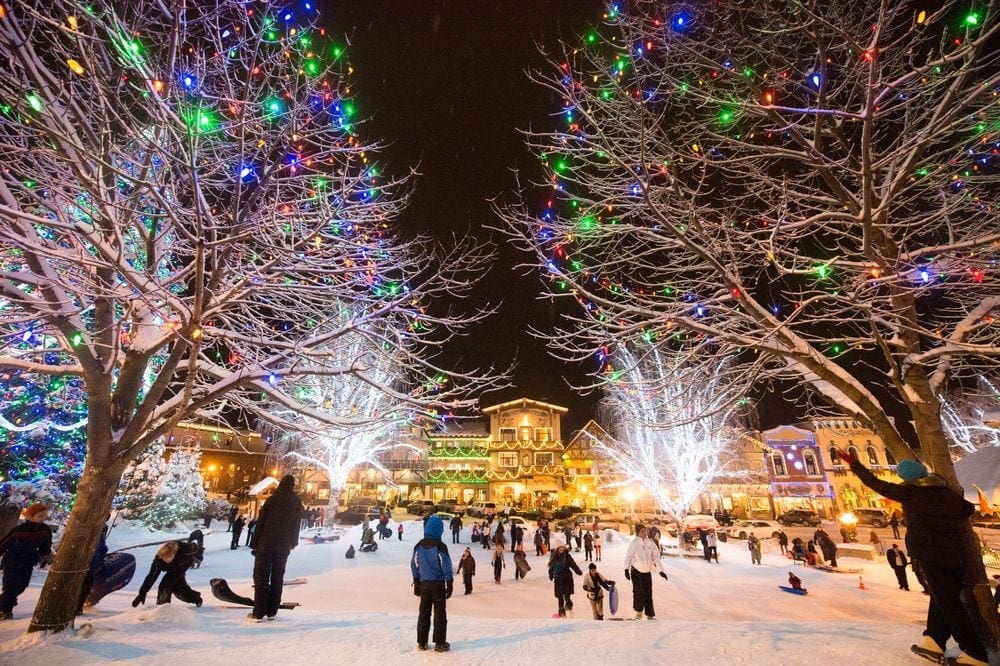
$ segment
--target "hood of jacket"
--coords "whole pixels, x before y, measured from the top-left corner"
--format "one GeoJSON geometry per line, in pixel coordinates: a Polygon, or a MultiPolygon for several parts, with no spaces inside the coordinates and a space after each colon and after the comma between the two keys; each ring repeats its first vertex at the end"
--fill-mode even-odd
{"type": "Polygon", "coordinates": [[[440,517],[436,515],[431,515],[426,521],[424,527],[424,537],[427,538],[440,539],[444,530],[443,522],[440,517]]]}

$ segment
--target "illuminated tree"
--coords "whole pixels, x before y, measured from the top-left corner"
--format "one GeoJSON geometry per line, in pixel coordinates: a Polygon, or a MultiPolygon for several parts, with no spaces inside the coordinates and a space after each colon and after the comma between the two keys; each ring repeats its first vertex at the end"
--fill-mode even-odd
{"type": "Polygon", "coordinates": [[[74,505],[28,631],[60,630],[71,622],[83,577],[125,465],[184,418],[223,423],[222,415],[240,414],[255,426],[274,409],[298,411],[322,423],[329,418],[292,392],[301,376],[350,376],[360,372],[354,361],[325,351],[357,328],[380,323],[429,348],[480,315],[464,316],[434,303],[463,296],[485,266],[482,250],[470,245],[445,252],[429,239],[399,236],[391,224],[406,200],[406,181],[383,177],[375,149],[357,135],[358,102],[352,97],[345,51],[317,28],[311,2],[288,7],[238,0],[196,2],[30,0],[3,4],[0,19],[0,239],[0,369],[80,380],[86,397],[86,460],[74,505]],[[355,319],[330,325],[334,303],[351,304],[355,319]]]}
{"type": "Polygon", "coordinates": [[[638,483],[652,494],[660,508],[681,522],[691,506],[713,481],[724,475],[738,475],[740,471],[731,468],[732,457],[727,455],[739,434],[735,419],[740,400],[733,397],[724,365],[708,368],[685,367],[674,355],[666,354],[655,348],[635,352],[622,347],[615,352],[608,367],[602,421],[609,424],[615,439],[608,442],[597,441],[594,446],[605,453],[627,479],[621,483],[638,483]]]}
{"type": "MultiPolygon", "coordinates": [[[[606,345],[643,336],[660,345],[683,345],[691,355],[742,359],[763,385],[805,385],[837,411],[874,428],[897,459],[920,456],[957,488],[938,395],[1000,359],[997,199],[999,51],[988,46],[1000,33],[995,3],[795,0],[791,2],[666,3],[640,0],[611,4],[604,24],[552,59],[552,74],[535,78],[562,98],[562,128],[528,135],[548,168],[549,203],[539,214],[516,205],[500,212],[550,281],[552,294],[579,302],[566,331],[551,337],[562,356],[590,359],[606,345]]],[[[1000,634],[981,563],[969,563],[979,571],[974,591],[996,637],[1000,634]]]]}
{"type": "Polygon", "coordinates": [[[953,450],[959,457],[987,446],[1000,446],[1000,430],[993,425],[987,425],[987,421],[996,419],[997,410],[1000,405],[1000,391],[994,381],[985,377],[979,377],[976,389],[966,389],[960,392],[954,391],[941,398],[941,411],[944,428],[953,450]]]}

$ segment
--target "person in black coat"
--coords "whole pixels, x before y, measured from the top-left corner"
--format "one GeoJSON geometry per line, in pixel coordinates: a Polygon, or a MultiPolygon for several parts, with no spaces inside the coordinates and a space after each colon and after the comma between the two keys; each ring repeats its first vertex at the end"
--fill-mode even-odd
{"type": "Polygon", "coordinates": [[[604,620],[603,609],[603,590],[610,591],[615,581],[607,581],[597,570],[597,565],[591,562],[588,567],[588,572],[583,578],[583,588],[586,592],[591,604],[593,616],[595,620],[604,620]]]}
{"type": "Polygon", "coordinates": [[[894,544],[886,553],[887,562],[893,570],[896,575],[900,590],[909,591],[907,575],[906,574],[906,567],[909,563],[904,552],[899,549],[898,544],[894,544]]]}
{"type": "Polygon", "coordinates": [[[456,573],[462,575],[466,595],[471,594],[473,587],[473,578],[475,574],[476,564],[471,552],[471,548],[466,548],[461,557],[457,568],[456,573]]]}
{"type": "Polygon", "coordinates": [[[201,594],[191,588],[186,581],[186,573],[193,563],[198,550],[197,542],[168,541],[161,546],[151,564],[150,570],[140,587],[139,592],[132,602],[132,606],[136,607],[146,602],[146,595],[161,573],[164,575],[157,592],[157,605],[170,603],[172,595],[184,602],[193,604],[199,607],[203,604],[201,594]]]}
{"type": "Polygon", "coordinates": [[[43,522],[48,516],[48,507],[41,503],[35,503],[24,510],[25,522],[14,527],[0,543],[0,568],[3,572],[2,585],[0,592],[0,620],[12,620],[12,608],[17,605],[17,597],[27,588],[35,565],[41,563],[44,567],[51,559],[52,529],[43,522]]]}
{"type": "Polygon", "coordinates": [[[452,535],[452,541],[454,545],[460,543],[460,533],[463,526],[461,519],[457,514],[450,519],[450,528],[452,535]]]}
{"type": "Polygon", "coordinates": [[[239,546],[239,541],[246,523],[244,516],[240,513],[233,522],[232,529],[231,550],[236,550],[239,546]]]}
{"type": "Polygon", "coordinates": [[[276,491],[265,502],[260,511],[251,543],[252,552],[255,557],[253,576],[255,588],[254,593],[254,609],[246,618],[258,622],[265,617],[272,618],[277,614],[281,601],[286,563],[291,550],[298,544],[303,505],[294,491],[294,476],[287,475],[282,478],[276,491]]]}
{"type": "Polygon", "coordinates": [[[252,538],[252,536],[255,530],[257,522],[256,517],[249,520],[246,526],[246,537],[244,545],[248,547],[252,538]]]}
{"type": "Polygon", "coordinates": [[[574,590],[573,572],[582,576],[582,572],[570,554],[568,546],[559,545],[553,553],[548,565],[549,578],[554,584],[554,593],[558,601],[558,617],[572,617],[573,606],[572,597],[574,590]]]}
{"type": "Polygon", "coordinates": [[[836,557],[837,547],[830,536],[825,530],[819,529],[814,533],[814,541],[822,553],[824,559],[828,561],[832,567],[836,568],[838,566],[836,557]]]}
{"type": "Polygon", "coordinates": [[[891,483],[878,478],[866,468],[850,452],[838,451],[839,457],[846,462],[862,483],[883,496],[900,503],[907,528],[905,541],[910,557],[919,559],[930,595],[927,623],[922,644],[915,647],[942,658],[949,635],[954,638],[965,655],[985,663],[989,660],[986,650],[976,633],[968,611],[961,598],[967,573],[967,562],[979,553],[968,553],[963,522],[968,520],[976,508],[940,477],[928,474],[927,468],[918,461],[910,459],[899,461],[896,474],[903,480],[902,484],[891,483]]]}
{"type": "Polygon", "coordinates": [[[237,506],[231,506],[230,510],[228,514],[228,526],[226,531],[228,532],[232,531],[233,526],[236,519],[239,514],[239,510],[237,506]]]}

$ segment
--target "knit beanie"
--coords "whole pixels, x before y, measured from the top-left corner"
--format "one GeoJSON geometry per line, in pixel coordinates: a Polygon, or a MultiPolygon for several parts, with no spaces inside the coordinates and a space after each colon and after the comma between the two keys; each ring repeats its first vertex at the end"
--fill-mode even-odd
{"type": "Polygon", "coordinates": [[[899,477],[905,481],[913,481],[927,476],[928,472],[926,466],[919,461],[912,459],[904,459],[898,463],[896,472],[899,477]]]}
{"type": "Polygon", "coordinates": [[[37,502],[24,509],[23,513],[26,518],[30,518],[38,514],[50,510],[45,503],[37,502]]]}

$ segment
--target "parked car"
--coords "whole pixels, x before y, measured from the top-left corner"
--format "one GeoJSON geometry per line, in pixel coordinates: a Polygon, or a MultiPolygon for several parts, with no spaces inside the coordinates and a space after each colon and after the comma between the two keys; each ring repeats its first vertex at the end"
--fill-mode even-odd
{"type": "Polygon", "coordinates": [[[1000,516],[993,514],[984,514],[978,511],[976,511],[971,518],[971,522],[976,527],[994,529],[1000,529],[1000,516]]]}
{"type": "Polygon", "coordinates": [[[870,525],[876,528],[880,528],[889,524],[890,517],[887,511],[880,508],[864,507],[859,507],[852,510],[852,512],[856,518],[858,525],[870,525]]]}
{"type": "Polygon", "coordinates": [[[575,518],[576,524],[582,526],[585,530],[589,530],[595,521],[601,526],[606,526],[610,523],[618,523],[610,513],[602,512],[596,513],[592,512],[578,514],[575,518]]]}
{"type": "Polygon", "coordinates": [[[540,508],[535,507],[524,509],[512,509],[511,514],[513,516],[519,516],[529,521],[537,521],[546,517],[546,512],[540,508]]]}
{"type": "Polygon", "coordinates": [[[571,505],[564,505],[556,508],[553,512],[553,517],[558,520],[564,520],[569,518],[576,514],[583,512],[583,508],[571,505]]]}
{"type": "Polygon", "coordinates": [[[432,515],[438,516],[442,520],[445,525],[446,530],[450,522],[455,516],[456,514],[446,511],[437,511],[432,515]]]}
{"type": "Polygon", "coordinates": [[[790,509],[778,517],[776,521],[783,526],[798,525],[816,527],[821,524],[821,520],[816,512],[808,509],[790,509]]]}
{"type": "Polygon", "coordinates": [[[445,511],[458,514],[457,507],[457,499],[453,498],[445,498],[436,503],[436,509],[440,511],[445,511]]]}
{"type": "Polygon", "coordinates": [[[409,503],[407,507],[407,513],[409,514],[421,516],[431,513],[437,510],[437,507],[433,501],[428,499],[422,500],[414,500],[409,503]]]}
{"type": "Polygon", "coordinates": [[[731,527],[725,528],[721,528],[720,531],[725,531],[729,537],[743,539],[747,538],[752,531],[756,536],[764,538],[768,537],[772,537],[776,538],[783,529],[781,525],[776,521],[755,519],[741,521],[731,527]]]}
{"type": "Polygon", "coordinates": [[[653,510],[639,511],[626,515],[626,522],[645,524],[656,524],[656,525],[677,523],[676,518],[672,513],[659,509],[651,509],[653,510]]]}
{"type": "Polygon", "coordinates": [[[495,502],[483,501],[477,501],[470,505],[467,512],[469,516],[478,517],[483,517],[488,514],[495,515],[497,511],[497,506],[495,502]]]}

